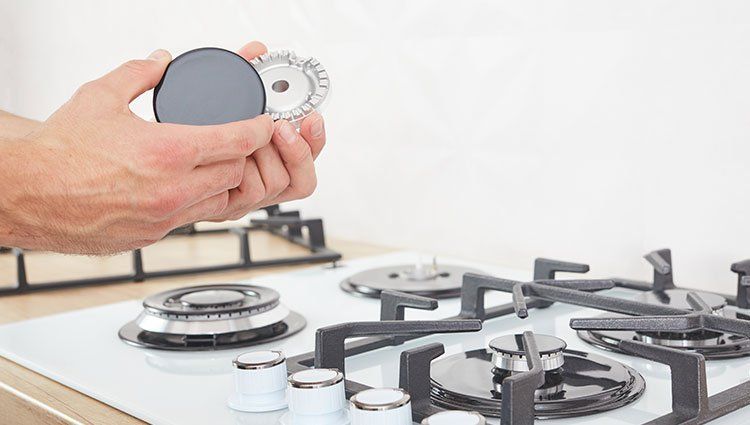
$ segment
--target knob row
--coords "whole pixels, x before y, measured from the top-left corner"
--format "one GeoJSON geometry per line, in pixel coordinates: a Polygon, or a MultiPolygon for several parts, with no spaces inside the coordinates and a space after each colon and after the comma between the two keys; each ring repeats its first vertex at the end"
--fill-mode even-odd
{"type": "MultiPolygon", "coordinates": [[[[286,359],[281,351],[265,350],[241,354],[234,361],[234,390],[227,401],[230,408],[247,412],[263,412],[279,410],[288,407],[289,411],[282,419],[282,423],[294,424],[315,422],[345,425],[349,423],[353,425],[412,425],[411,397],[404,390],[396,388],[375,388],[362,391],[352,396],[348,404],[345,396],[344,375],[336,369],[313,368],[299,371],[287,376],[286,359]]],[[[444,411],[424,419],[422,424],[435,425],[485,425],[485,419],[477,412],[444,411]]]]}

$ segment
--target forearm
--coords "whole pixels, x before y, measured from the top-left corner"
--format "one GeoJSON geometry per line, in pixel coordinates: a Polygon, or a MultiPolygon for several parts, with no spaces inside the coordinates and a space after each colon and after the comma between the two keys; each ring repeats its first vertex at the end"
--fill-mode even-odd
{"type": "Polygon", "coordinates": [[[0,110],[0,139],[8,139],[26,136],[37,129],[42,124],[38,121],[25,118],[14,115],[4,111],[0,110]]]}

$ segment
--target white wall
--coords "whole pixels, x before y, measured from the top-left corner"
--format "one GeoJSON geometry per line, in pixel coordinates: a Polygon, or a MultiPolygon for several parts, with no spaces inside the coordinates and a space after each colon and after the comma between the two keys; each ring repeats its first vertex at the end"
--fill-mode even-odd
{"type": "MultiPolygon", "coordinates": [[[[177,1],[84,1],[0,0],[0,108],[42,120],[82,83],[131,58],[144,56],[159,46],[178,53],[207,44],[235,49],[251,38],[318,57],[329,70],[334,88],[325,113],[330,142],[319,162],[320,188],[314,197],[302,203],[306,213],[323,215],[330,235],[527,267],[536,255],[589,262],[597,274],[648,277],[650,268],[639,256],[650,249],[673,247],[679,283],[732,293],[735,281],[728,269],[730,262],[750,256],[747,225],[750,142],[750,3],[745,1],[626,0],[528,1],[177,1]]],[[[135,111],[150,119],[150,97],[134,103],[135,111]]]]}

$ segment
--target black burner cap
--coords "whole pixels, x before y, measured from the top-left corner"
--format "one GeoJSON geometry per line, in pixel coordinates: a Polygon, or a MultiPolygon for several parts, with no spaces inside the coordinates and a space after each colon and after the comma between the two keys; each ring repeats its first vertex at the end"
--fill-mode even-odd
{"type": "Polygon", "coordinates": [[[265,112],[266,96],[262,80],[253,67],[242,57],[232,52],[218,48],[201,48],[181,54],[169,64],[160,82],[154,90],[153,105],[156,120],[160,122],[193,125],[206,125],[221,124],[253,118],[265,112]]]}
{"type": "MultiPolygon", "coordinates": [[[[506,335],[495,338],[490,341],[489,345],[491,349],[497,352],[512,355],[525,356],[525,352],[522,333],[513,335],[506,335]]],[[[535,334],[534,338],[540,355],[550,354],[562,351],[568,346],[562,339],[553,336],[540,334],[535,334]]]]}

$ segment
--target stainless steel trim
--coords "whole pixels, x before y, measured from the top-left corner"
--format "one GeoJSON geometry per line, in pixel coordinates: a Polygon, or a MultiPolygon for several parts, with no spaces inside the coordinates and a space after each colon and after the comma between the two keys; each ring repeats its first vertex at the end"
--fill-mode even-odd
{"type": "Polygon", "coordinates": [[[286,361],[286,357],[284,355],[281,351],[273,350],[267,350],[279,355],[276,359],[270,361],[259,363],[248,363],[240,361],[239,358],[246,353],[238,355],[233,361],[233,365],[238,369],[247,370],[257,370],[271,368],[280,364],[286,361]]]}
{"type": "MultiPolygon", "coordinates": [[[[411,398],[410,395],[400,388],[376,388],[380,390],[384,389],[402,393],[402,397],[400,399],[390,403],[380,404],[368,403],[357,400],[357,396],[361,394],[361,392],[354,395],[349,399],[352,406],[360,410],[371,411],[383,411],[395,409],[403,406],[409,403],[411,398]]],[[[369,390],[363,390],[366,391],[371,391],[369,390]]]]}
{"type": "Polygon", "coordinates": [[[638,333],[636,333],[636,337],[641,341],[647,343],[668,347],[693,348],[700,348],[702,347],[719,345],[722,334],[717,335],[719,336],[703,339],[678,339],[660,338],[638,333]]]}
{"type": "Polygon", "coordinates": [[[139,328],[151,332],[170,334],[193,335],[211,335],[250,330],[265,327],[283,321],[290,313],[288,309],[282,305],[278,305],[277,307],[262,313],[249,316],[232,318],[215,318],[210,316],[202,321],[195,318],[190,320],[170,319],[152,315],[146,310],[142,311],[135,321],[139,328]]]}
{"type": "Polygon", "coordinates": [[[327,370],[335,372],[335,376],[327,380],[316,382],[301,382],[294,379],[295,375],[305,372],[307,370],[296,372],[292,374],[288,377],[288,381],[291,386],[295,388],[306,389],[312,389],[329,387],[334,385],[344,380],[344,375],[336,369],[321,368],[320,370],[327,370]]]}
{"type": "MultiPolygon", "coordinates": [[[[526,358],[524,355],[516,355],[494,352],[492,356],[492,363],[499,369],[517,372],[521,372],[529,370],[526,358]]],[[[550,371],[560,368],[564,363],[564,355],[562,350],[554,353],[540,355],[542,366],[545,371],[550,371]]]]}

